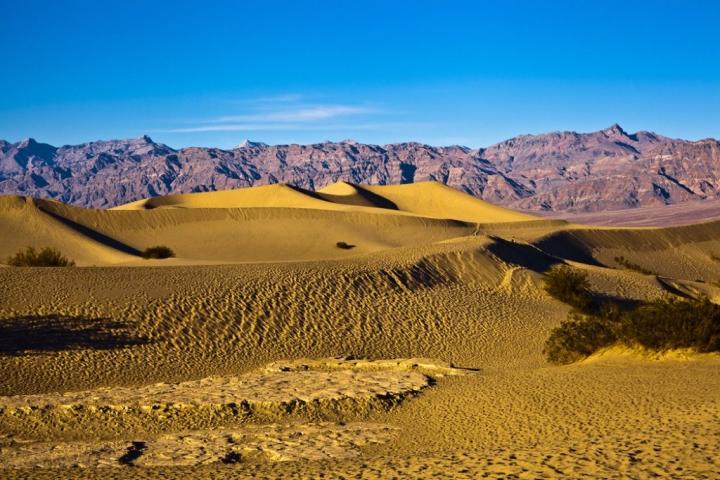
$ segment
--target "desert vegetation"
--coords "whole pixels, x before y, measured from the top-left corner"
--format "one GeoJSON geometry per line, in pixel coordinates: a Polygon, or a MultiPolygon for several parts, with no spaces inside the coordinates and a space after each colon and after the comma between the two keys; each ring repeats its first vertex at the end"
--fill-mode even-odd
{"type": "Polygon", "coordinates": [[[59,250],[48,247],[44,248],[38,252],[34,247],[29,246],[7,259],[7,264],[11,266],[22,267],[67,267],[74,266],[75,262],[64,256],[59,250]]]}
{"type": "Polygon", "coordinates": [[[175,257],[174,251],[170,248],[166,246],[162,245],[150,247],[144,250],[142,256],[146,259],[164,259],[168,258],[175,257]]]}
{"type": "Polygon", "coordinates": [[[553,268],[546,273],[545,282],[545,289],[548,294],[582,312],[586,312],[591,308],[592,298],[590,291],[590,287],[586,274],[565,265],[561,265],[553,268]]]}
{"type": "Polygon", "coordinates": [[[552,331],[545,344],[544,353],[548,361],[555,364],[568,364],[582,359],[605,347],[617,344],[659,351],[688,348],[701,352],[720,351],[720,306],[703,297],[698,299],[681,299],[669,298],[641,304],[633,308],[625,309],[617,302],[607,300],[597,305],[593,303],[586,276],[582,273],[565,266],[550,271],[545,278],[545,290],[554,297],[574,307],[565,321],[552,331]]]}
{"type": "Polygon", "coordinates": [[[618,256],[614,258],[616,263],[629,270],[635,271],[642,274],[649,275],[655,275],[656,273],[641,266],[640,265],[630,261],[623,256],[618,256]]]}

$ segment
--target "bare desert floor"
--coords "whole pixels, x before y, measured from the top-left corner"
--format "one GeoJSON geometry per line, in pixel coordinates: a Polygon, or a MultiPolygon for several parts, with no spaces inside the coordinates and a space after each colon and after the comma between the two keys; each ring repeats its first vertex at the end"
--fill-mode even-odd
{"type": "Polygon", "coordinates": [[[549,297],[543,289],[543,271],[562,261],[586,272],[594,293],[630,302],[672,296],[706,296],[720,302],[720,221],[669,228],[587,227],[510,212],[436,184],[378,187],[337,184],[313,194],[282,185],[237,191],[160,197],[105,211],[77,209],[55,202],[0,196],[0,259],[27,245],[57,247],[79,264],[72,268],[0,267],[0,477],[13,478],[717,478],[720,467],[720,356],[682,351],[654,354],[615,347],[570,366],[548,365],[541,351],[549,332],[565,318],[570,307],[549,297]],[[137,253],[157,243],[172,247],[177,258],[145,261],[137,253]],[[614,261],[619,255],[653,273],[632,271],[614,261]]]}

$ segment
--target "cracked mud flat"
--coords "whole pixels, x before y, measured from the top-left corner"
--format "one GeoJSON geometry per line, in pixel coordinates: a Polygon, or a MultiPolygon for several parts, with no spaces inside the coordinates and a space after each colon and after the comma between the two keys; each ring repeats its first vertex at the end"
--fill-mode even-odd
{"type": "MultiPolygon", "coordinates": [[[[386,409],[430,386],[433,376],[462,375],[470,372],[430,361],[417,359],[369,361],[336,359],[275,362],[258,371],[239,376],[225,377],[218,376],[178,383],[161,383],[139,387],[115,387],[65,393],[0,397],[0,415],[5,431],[30,432],[34,423],[56,424],[64,431],[76,421],[94,417],[99,420],[109,415],[132,416],[193,416],[200,410],[211,411],[229,421],[257,421],[282,417],[299,412],[317,417],[340,410],[349,411],[386,409]]],[[[142,467],[187,466],[221,463],[339,459],[358,455],[362,447],[387,442],[396,436],[399,429],[388,425],[368,422],[306,422],[249,424],[241,426],[165,433],[147,438],[114,440],[37,442],[19,435],[0,438],[0,461],[5,468],[92,468],[129,465],[142,467]]]]}
{"type": "Polygon", "coordinates": [[[89,468],[130,466],[147,467],[194,466],[217,463],[264,462],[283,462],[287,461],[339,459],[359,456],[361,448],[368,445],[385,443],[396,437],[399,429],[387,425],[364,422],[358,422],[342,425],[325,422],[319,423],[251,425],[242,428],[206,430],[165,434],[151,440],[113,441],[105,442],[18,442],[1,450],[0,459],[5,468],[89,468]]]}

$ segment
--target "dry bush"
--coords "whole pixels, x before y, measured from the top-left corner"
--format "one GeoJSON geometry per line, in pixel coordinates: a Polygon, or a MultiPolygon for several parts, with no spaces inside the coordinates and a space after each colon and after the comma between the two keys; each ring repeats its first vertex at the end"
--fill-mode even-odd
{"type": "Polygon", "coordinates": [[[145,249],[142,254],[143,258],[148,259],[164,259],[168,258],[175,257],[175,252],[167,246],[159,245],[145,249]]]}
{"type": "Polygon", "coordinates": [[[555,298],[569,305],[582,312],[589,312],[592,305],[592,299],[586,274],[575,270],[567,266],[560,266],[553,268],[547,272],[544,279],[546,292],[555,298]]]}
{"type": "Polygon", "coordinates": [[[67,258],[58,250],[53,248],[47,247],[38,252],[34,248],[29,246],[7,259],[7,264],[11,266],[21,267],[25,266],[32,267],[70,267],[75,265],[75,262],[67,258]]]}
{"type": "Polygon", "coordinates": [[[689,300],[667,299],[647,303],[628,311],[622,312],[617,308],[606,308],[599,314],[585,314],[573,313],[558,327],[552,330],[543,351],[549,362],[557,364],[571,363],[586,357],[600,349],[615,344],[622,344],[631,347],[641,347],[656,351],[683,348],[689,348],[701,352],[720,352],[720,306],[711,302],[707,297],[689,300]]]}

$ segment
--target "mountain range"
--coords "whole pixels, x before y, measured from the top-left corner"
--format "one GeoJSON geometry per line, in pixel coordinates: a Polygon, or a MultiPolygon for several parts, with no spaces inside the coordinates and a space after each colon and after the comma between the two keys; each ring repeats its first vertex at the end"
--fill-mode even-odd
{"type": "Polygon", "coordinates": [[[459,146],[437,147],[414,142],[383,145],[364,144],[349,140],[308,145],[275,145],[246,141],[231,150],[194,147],[175,149],[144,136],[135,139],[102,141],[56,147],[29,139],[14,143],[0,140],[0,193],[53,199],[83,207],[108,208],[143,198],[174,193],[210,191],[266,184],[285,183],[313,191],[339,180],[355,183],[385,185],[435,180],[496,204],[527,211],[548,212],[598,212],[720,198],[720,142],[714,139],[691,141],[675,139],[644,131],[629,134],[616,124],[594,133],[556,132],[538,135],[521,135],[486,148],[475,149],[459,146]]]}

